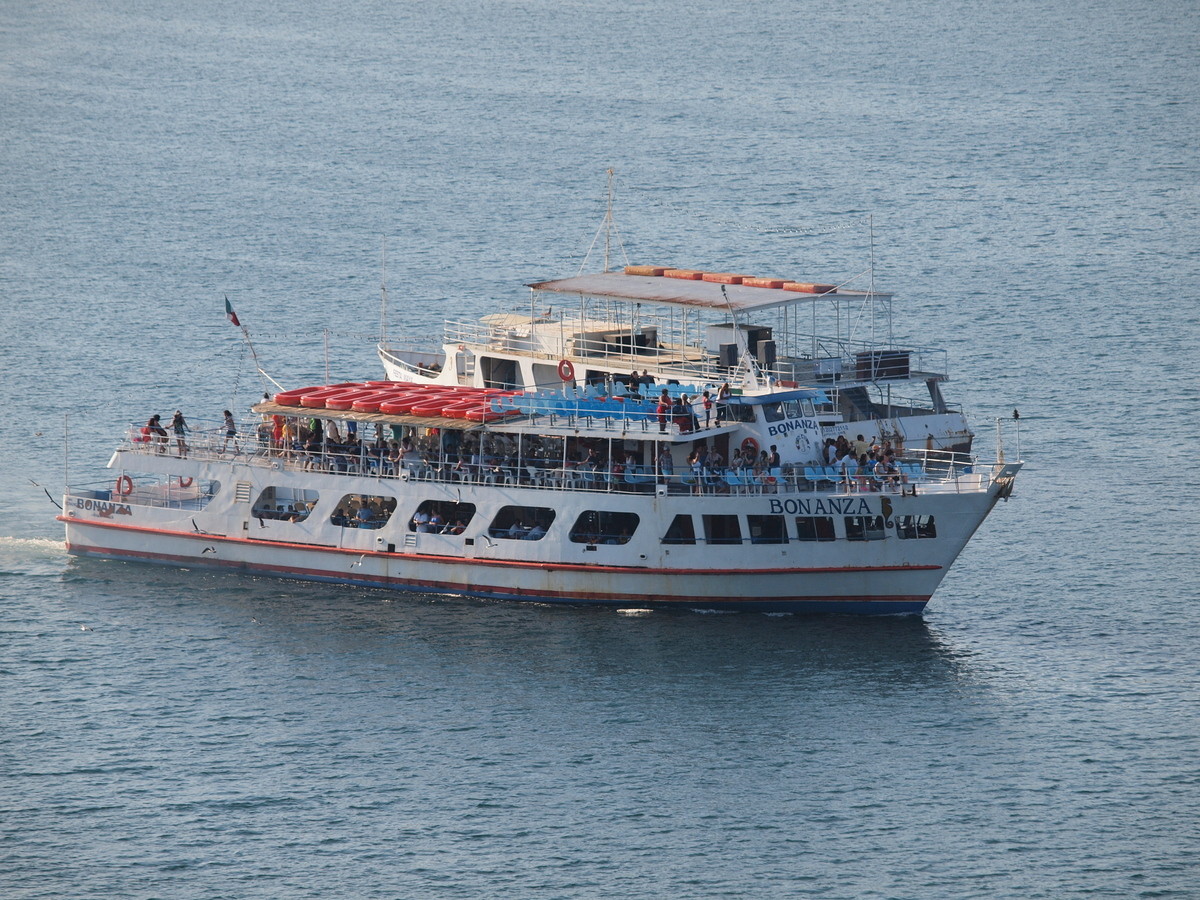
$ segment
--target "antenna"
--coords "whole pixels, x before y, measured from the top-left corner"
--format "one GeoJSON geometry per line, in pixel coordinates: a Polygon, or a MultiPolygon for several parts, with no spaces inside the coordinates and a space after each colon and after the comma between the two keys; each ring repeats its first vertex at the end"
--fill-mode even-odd
{"type": "Polygon", "coordinates": [[[758,370],[757,363],[750,354],[747,340],[741,329],[736,312],[727,294],[725,284],[719,284],[720,290],[729,309],[734,330],[734,341],[738,348],[740,361],[747,371],[746,382],[752,388],[758,386],[758,370]]]}
{"type": "Polygon", "coordinates": [[[626,264],[629,262],[621,237],[613,216],[613,185],[615,170],[610,168],[606,170],[607,176],[607,190],[606,213],[579,268],[579,274],[583,273],[587,266],[590,255],[600,237],[602,231],[604,235],[604,272],[610,272],[612,244],[612,237],[616,238],[616,246],[621,252],[626,264]]]}
{"type": "Polygon", "coordinates": [[[380,338],[381,343],[386,346],[388,342],[387,337],[387,309],[388,305],[387,280],[386,236],[381,239],[382,249],[381,297],[381,305],[380,338]]]}
{"type": "Polygon", "coordinates": [[[610,271],[610,248],[611,230],[613,226],[613,187],[614,169],[610,168],[606,170],[607,176],[607,203],[605,219],[606,226],[605,233],[604,273],[610,271]]]}

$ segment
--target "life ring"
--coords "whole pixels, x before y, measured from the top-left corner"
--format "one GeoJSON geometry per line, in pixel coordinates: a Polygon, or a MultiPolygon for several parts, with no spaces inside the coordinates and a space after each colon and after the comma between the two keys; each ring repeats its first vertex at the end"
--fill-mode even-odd
{"type": "Polygon", "coordinates": [[[190,477],[179,477],[179,487],[184,488],[190,487],[193,483],[193,478],[189,476],[190,477]]]}
{"type": "Polygon", "coordinates": [[[563,359],[558,363],[557,370],[560,379],[564,382],[574,381],[575,375],[573,364],[568,359],[563,359]]]}
{"type": "Polygon", "coordinates": [[[752,437],[747,437],[742,441],[740,448],[744,456],[748,453],[755,457],[757,457],[759,450],[758,442],[752,437]]]}
{"type": "Polygon", "coordinates": [[[126,496],[133,492],[133,483],[131,477],[125,473],[117,478],[115,487],[116,493],[120,496],[126,496]]]}

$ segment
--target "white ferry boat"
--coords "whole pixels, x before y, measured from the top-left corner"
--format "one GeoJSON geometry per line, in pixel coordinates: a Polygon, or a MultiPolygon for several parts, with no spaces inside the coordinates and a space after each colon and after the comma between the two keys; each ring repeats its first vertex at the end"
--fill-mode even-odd
{"type": "MultiPolygon", "coordinates": [[[[263,423],[229,437],[223,428],[178,439],[149,426],[130,427],[110,460],[110,475],[100,484],[67,487],[62,515],[70,554],[498,600],[735,610],[912,613],[921,611],[963,547],[999,499],[1009,496],[1021,462],[982,462],[964,453],[921,447],[853,447],[842,438],[842,460],[834,467],[822,458],[828,421],[837,421],[836,384],[793,386],[781,377],[760,389],[734,389],[708,409],[693,401],[703,386],[684,377],[631,387],[605,379],[573,379],[566,358],[542,372],[534,361],[531,384],[494,386],[384,381],[319,385],[280,393],[253,408],[263,423]]],[[[612,279],[593,275],[573,286],[599,289],[612,279]]]]}
{"type": "Polygon", "coordinates": [[[447,322],[440,352],[384,340],[377,349],[388,379],[423,384],[540,391],[560,385],[564,375],[587,384],[630,384],[632,380],[691,384],[713,397],[724,383],[753,395],[802,386],[821,390],[828,400],[817,410],[824,437],[876,437],[899,446],[970,453],[973,436],[963,412],[946,403],[941,386],[948,378],[945,350],[896,343],[892,333],[892,294],[849,286],[656,266],[628,266],[623,270],[531,284],[529,302],[513,311],[488,314],[479,323],[447,322]]]}

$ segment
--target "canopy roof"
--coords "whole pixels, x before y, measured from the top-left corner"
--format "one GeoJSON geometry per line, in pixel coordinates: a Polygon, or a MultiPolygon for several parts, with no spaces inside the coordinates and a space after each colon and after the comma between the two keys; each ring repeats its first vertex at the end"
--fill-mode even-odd
{"type": "Polygon", "coordinates": [[[811,294],[779,289],[678,279],[658,276],[631,275],[620,272],[607,272],[529,284],[530,288],[539,291],[577,294],[667,305],[682,305],[716,310],[753,311],[821,300],[827,301],[840,299],[861,300],[869,297],[879,300],[891,300],[891,294],[847,290],[843,288],[824,294],[811,294]]]}

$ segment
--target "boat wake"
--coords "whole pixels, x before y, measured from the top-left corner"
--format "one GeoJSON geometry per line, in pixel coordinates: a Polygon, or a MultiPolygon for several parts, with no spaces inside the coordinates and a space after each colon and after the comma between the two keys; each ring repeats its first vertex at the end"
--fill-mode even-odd
{"type": "Polygon", "coordinates": [[[58,556],[65,552],[65,541],[46,538],[23,538],[4,536],[0,536],[0,553],[11,552],[17,554],[25,553],[41,556],[58,556]]]}
{"type": "Polygon", "coordinates": [[[61,575],[62,565],[67,561],[65,541],[45,538],[22,538],[7,536],[0,536],[0,576],[61,575]]]}

